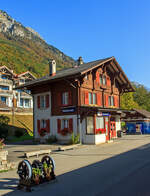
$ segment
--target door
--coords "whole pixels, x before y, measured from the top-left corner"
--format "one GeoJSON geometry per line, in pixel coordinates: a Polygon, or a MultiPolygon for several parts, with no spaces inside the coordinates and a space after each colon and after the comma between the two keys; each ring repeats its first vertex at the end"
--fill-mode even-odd
{"type": "Polygon", "coordinates": [[[110,132],[111,138],[117,137],[116,136],[116,122],[115,121],[111,121],[110,124],[110,132]]]}
{"type": "Polygon", "coordinates": [[[106,141],[110,140],[110,135],[109,122],[109,117],[105,117],[105,122],[106,136],[106,141]]]}

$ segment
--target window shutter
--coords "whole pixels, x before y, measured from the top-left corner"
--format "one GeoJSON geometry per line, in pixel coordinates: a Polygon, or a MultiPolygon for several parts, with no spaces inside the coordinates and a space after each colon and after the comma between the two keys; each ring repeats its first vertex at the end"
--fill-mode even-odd
{"type": "Polygon", "coordinates": [[[110,88],[111,84],[110,79],[111,78],[107,77],[107,86],[109,86],[110,88]]]}
{"type": "Polygon", "coordinates": [[[57,132],[60,133],[61,131],[61,120],[59,119],[57,119],[57,132]]]}
{"type": "Polygon", "coordinates": [[[37,120],[37,131],[40,132],[40,120],[37,120]]]}
{"type": "Polygon", "coordinates": [[[69,91],[69,105],[72,105],[72,93],[73,92],[69,91]]]}
{"type": "Polygon", "coordinates": [[[100,73],[96,72],[96,82],[99,83],[100,83],[99,74],[100,73]]]}
{"type": "Polygon", "coordinates": [[[101,106],[102,104],[102,97],[101,93],[97,93],[97,105],[101,106]]]}
{"type": "Polygon", "coordinates": [[[105,106],[108,107],[108,95],[105,95],[105,106]]]}
{"type": "Polygon", "coordinates": [[[89,91],[85,92],[85,104],[87,104],[88,106],[89,102],[89,97],[88,92],[89,91]]]}
{"type": "Polygon", "coordinates": [[[46,129],[49,134],[50,132],[50,120],[48,120],[50,119],[46,120],[46,129]]]}
{"type": "Polygon", "coordinates": [[[37,96],[37,107],[40,108],[40,96],[37,96]]]}
{"type": "Polygon", "coordinates": [[[62,94],[60,93],[58,93],[57,98],[58,107],[59,106],[63,105],[62,104],[62,100],[61,102],[62,98],[62,94]]]}
{"type": "Polygon", "coordinates": [[[114,96],[114,103],[115,107],[118,107],[119,103],[118,105],[118,96],[114,96]]]}
{"type": "Polygon", "coordinates": [[[73,119],[69,119],[69,131],[72,132],[73,132],[73,119]]]}
{"type": "Polygon", "coordinates": [[[49,94],[47,94],[46,97],[46,108],[50,107],[49,106],[49,94]]]}

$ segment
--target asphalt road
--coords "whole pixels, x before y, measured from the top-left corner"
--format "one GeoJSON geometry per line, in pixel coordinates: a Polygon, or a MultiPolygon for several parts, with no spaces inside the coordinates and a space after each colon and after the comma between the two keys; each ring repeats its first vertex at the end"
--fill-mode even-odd
{"type": "Polygon", "coordinates": [[[56,166],[58,169],[56,170],[57,176],[57,181],[47,184],[43,184],[39,186],[34,188],[33,192],[29,193],[24,192],[16,190],[16,182],[17,178],[12,171],[11,173],[4,175],[0,179],[0,186],[1,190],[6,190],[5,194],[0,194],[9,196],[18,195],[28,195],[39,196],[43,195],[62,196],[107,196],[150,196],[150,136],[127,136],[122,139],[117,141],[112,144],[107,144],[96,146],[87,146],[83,148],[70,151],[62,152],[57,154],[53,154],[53,156],[56,161],[56,166]]]}

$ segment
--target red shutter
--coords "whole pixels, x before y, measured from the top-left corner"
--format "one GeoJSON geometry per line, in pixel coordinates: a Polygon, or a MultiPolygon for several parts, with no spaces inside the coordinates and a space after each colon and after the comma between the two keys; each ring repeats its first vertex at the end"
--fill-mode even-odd
{"type": "Polygon", "coordinates": [[[40,120],[37,120],[37,131],[40,132],[40,120]]]}
{"type": "Polygon", "coordinates": [[[50,120],[48,120],[50,119],[46,120],[46,129],[49,134],[50,132],[50,120]]]}
{"type": "Polygon", "coordinates": [[[69,105],[72,105],[72,93],[73,92],[69,91],[69,105]]]}
{"type": "Polygon", "coordinates": [[[61,120],[59,119],[57,119],[57,132],[60,133],[61,131],[61,120]]]}
{"type": "Polygon", "coordinates": [[[62,104],[62,100],[61,102],[62,98],[62,94],[60,93],[58,93],[57,96],[57,102],[58,106],[61,106],[62,104]]]}
{"type": "Polygon", "coordinates": [[[99,74],[100,73],[96,72],[96,82],[99,83],[100,83],[99,74]]]}
{"type": "Polygon", "coordinates": [[[89,105],[87,104],[89,104],[89,99],[88,92],[89,91],[85,92],[85,104],[89,105]]]}
{"type": "Polygon", "coordinates": [[[47,93],[46,98],[46,108],[50,107],[49,106],[49,95],[47,93]]]}
{"type": "Polygon", "coordinates": [[[115,107],[118,107],[119,106],[118,101],[118,96],[114,96],[114,103],[115,107]]]}
{"type": "Polygon", "coordinates": [[[40,96],[37,96],[37,107],[40,108],[40,96]]]}
{"type": "Polygon", "coordinates": [[[101,93],[97,93],[97,105],[101,106],[102,104],[102,94],[101,93]]]}
{"type": "Polygon", "coordinates": [[[73,130],[73,119],[69,119],[69,132],[71,132],[72,134],[73,130]]]}
{"type": "Polygon", "coordinates": [[[110,79],[111,78],[107,77],[107,86],[109,86],[110,88],[111,84],[110,79]]]}
{"type": "Polygon", "coordinates": [[[108,95],[105,95],[105,106],[108,107],[108,95]]]}

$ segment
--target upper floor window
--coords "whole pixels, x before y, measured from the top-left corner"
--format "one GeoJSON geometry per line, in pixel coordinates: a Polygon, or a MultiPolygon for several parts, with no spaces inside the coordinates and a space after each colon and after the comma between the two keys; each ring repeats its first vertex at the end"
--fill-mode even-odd
{"type": "Polygon", "coordinates": [[[37,107],[40,108],[45,109],[43,108],[48,108],[49,106],[49,94],[47,94],[45,95],[37,96],[37,107]]]}
{"type": "Polygon", "coordinates": [[[69,93],[67,92],[63,92],[62,95],[62,105],[68,105],[69,103],[69,93]]]}
{"type": "Polygon", "coordinates": [[[97,104],[96,93],[90,93],[89,91],[89,104],[97,104]]]}
{"type": "Polygon", "coordinates": [[[88,74],[85,74],[85,79],[88,80],[89,79],[88,74]]]}
{"type": "Polygon", "coordinates": [[[106,85],[106,76],[101,74],[100,74],[99,78],[100,76],[100,84],[102,85],[106,85]]]}
{"type": "Polygon", "coordinates": [[[7,79],[9,78],[5,75],[2,75],[1,78],[3,79],[7,79]]]}
{"type": "Polygon", "coordinates": [[[108,101],[109,106],[114,106],[114,96],[109,96],[108,101]]]}
{"type": "Polygon", "coordinates": [[[9,86],[0,86],[0,89],[3,90],[9,90],[9,86]]]}

